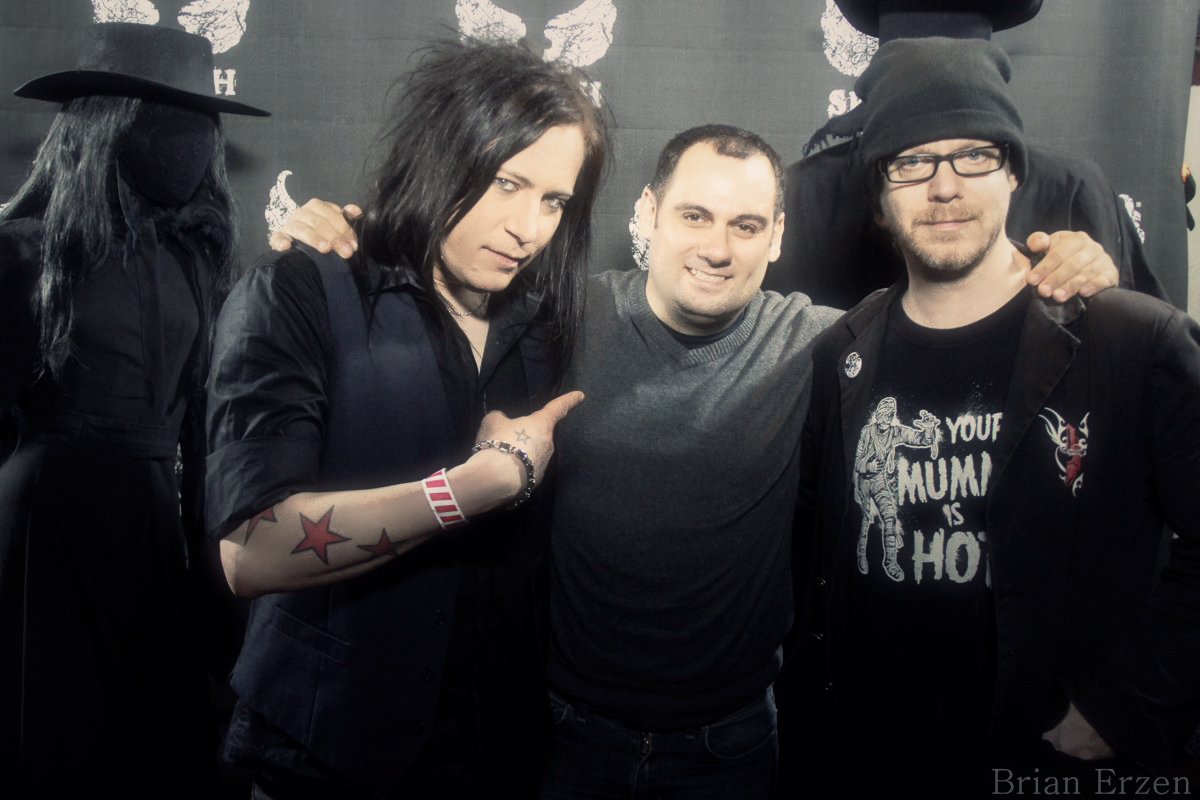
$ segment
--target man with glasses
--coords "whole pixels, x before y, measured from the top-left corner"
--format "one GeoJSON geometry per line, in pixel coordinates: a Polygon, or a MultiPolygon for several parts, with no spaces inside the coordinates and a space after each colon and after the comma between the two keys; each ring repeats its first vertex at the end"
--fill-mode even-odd
{"type": "Polygon", "coordinates": [[[860,754],[863,768],[835,776],[837,794],[902,795],[907,788],[933,798],[998,794],[1119,794],[1140,787],[1186,793],[1176,780],[1160,776],[1197,722],[1200,694],[1200,409],[1200,327],[1178,310],[1146,296],[1117,289],[1061,306],[1046,303],[1025,282],[1029,261],[1003,233],[1011,193],[1029,173],[1020,117],[1008,94],[1009,58],[989,42],[932,38],[887,42],[855,86],[866,107],[858,157],[872,179],[875,215],[904,258],[906,278],[862,302],[821,336],[814,353],[813,397],[802,450],[802,522],[811,512],[816,536],[813,639],[825,641],[837,716],[834,746],[860,754]],[[1158,571],[1164,523],[1175,532],[1167,565],[1158,571]]]}
{"type": "Polygon", "coordinates": [[[880,163],[883,173],[891,183],[920,183],[928,181],[934,177],[939,164],[945,162],[950,164],[954,172],[961,176],[983,175],[1000,170],[1007,160],[1008,148],[1007,142],[998,145],[974,146],[942,156],[925,153],[916,153],[897,157],[880,163]]]}
{"type": "MultiPolygon", "coordinates": [[[[855,139],[862,128],[862,108],[856,107],[829,120],[811,136],[804,148],[805,157],[788,167],[786,203],[790,220],[782,241],[780,257],[764,279],[764,289],[782,292],[803,291],[817,303],[847,309],[872,291],[889,285],[904,273],[904,262],[872,218],[866,176],[854,156],[855,139]]],[[[1119,280],[1122,287],[1169,299],[1147,262],[1135,225],[1099,166],[1078,151],[1068,151],[1032,141],[1025,144],[1029,174],[1012,197],[1005,229],[1011,238],[1027,242],[1035,231],[1076,231],[1069,241],[1056,234],[1054,251],[1046,253],[1027,277],[1043,295],[1065,301],[1074,290],[1087,297],[1119,280]],[[1092,268],[1107,263],[1110,256],[1118,271],[1093,273],[1092,268]],[[1058,273],[1060,268],[1073,273],[1068,278],[1058,273]]],[[[885,44],[893,39],[940,36],[989,40],[994,33],[1019,27],[1027,32],[1037,30],[1042,0],[833,0],[851,26],[885,44]]],[[[1030,244],[1038,252],[1051,237],[1038,234],[1030,244]]]]}

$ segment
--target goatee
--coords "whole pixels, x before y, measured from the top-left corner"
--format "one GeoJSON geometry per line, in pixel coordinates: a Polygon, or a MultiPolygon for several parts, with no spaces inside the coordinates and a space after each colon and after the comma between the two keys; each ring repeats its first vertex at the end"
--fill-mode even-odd
{"type": "Polygon", "coordinates": [[[971,274],[983,261],[1001,234],[1001,227],[991,230],[989,237],[978,247],[968,251],[953,251],[942,253],[917,243],[915,236],[908,232],[894,237],[894,243],[908,262],[909,268],[924,281],[931,283],[945,283],[957,281],[971,274]]]}

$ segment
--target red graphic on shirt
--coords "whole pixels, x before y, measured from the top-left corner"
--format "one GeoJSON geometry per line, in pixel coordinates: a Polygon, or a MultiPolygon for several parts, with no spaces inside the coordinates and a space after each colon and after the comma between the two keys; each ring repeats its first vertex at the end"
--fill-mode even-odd
{"type": "Polygon", "coordinates": [[[1088,439],[1088,414],[1084,415],[1078,426],[1071,425],[1059,414],[1050,408],[1045,410],[1054,416],[1054,422],[1045,415],[1039,415],[1046,427],[1047,433],[1055,444],[1055,456],[1064,485],[1069,487],[1073,495],[1077,494],[1083,483],[1083,460],[1087,453],[1088,439]]]}
{"type": "Polygon", "coordinates": [[[1067,440],[1064,451],[1068,456],[1064,469],[1064,483],[1072,484],[1082,473],[1082,450],[1079,441],[1078,431],[1072,426],[1067,426],[1065,432],[1067,440]]]}
{"type": "Polygon", "coordinates": [[[250,538],[260,521],[277,522],[273,508],[268,508],[251,518],[247,523],[245,542],[248,542],[250,538]]]}
{"type": "Polygon", "coordinates": [[[393,555],[396,544],[390,540],[387,534],[386,529],[382,529],[379,541],[374,545],[358,545],[358,548],[368,552],[372,555],[372,558],[384,556],[393,555]]]}
{"type": "Polygon", "coordinates": [[[329,530],[333,508],[331,507],[319,520],[314,521],[301,514],[301,521],[306,535],[291,553],[295,554],[307,550],[312,550],[322,562],[328,565],[327,546],[345,541],[349,538],[336,533],[329,530]]]}

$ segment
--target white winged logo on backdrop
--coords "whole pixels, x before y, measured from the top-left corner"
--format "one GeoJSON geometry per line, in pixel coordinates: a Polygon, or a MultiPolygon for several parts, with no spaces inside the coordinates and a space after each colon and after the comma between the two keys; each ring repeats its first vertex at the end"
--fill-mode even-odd
{"type": "MultiPolygon", "coordinates": [[[[606,54],[613,41],[613,32],[617,11],[611,0],[585,0],[577,6],[550,19],[542,32],[551,45],[542,53],[545,60],[560,60],[576,67],[585,67],[595,63],[606,54]]],[[[527,26],[520,16],[488,0],[456,0],[455,11],[461,36],[483,40],[519,41],[527,35],[527,26]]],[[[291,171],[281,171],[270,192],[265,214],[269,230],[277,230],[298,206],[287,192],[285,182],[291,171]]],[[[590,81],[586,87],[593,102],[601,105],[600,82],[590,81]]]]}
{"type": "MultiPolygon", "coordinates": [[[[251,0],[195,0],[182,7],[177,18],[179,25],[188,32],[204,36],[212,43],[214,54],[224,53],[239,43],[246,30],[246,19],[251,0]]],[[[154,25],[160,21],[160,15],[152,0],[92,0],[94,22],[125,22],[154,25]]]]}
{"type": "MultiPolygon", "coordinates": [[[[834,0],[826,0],[826,7],[821,17],[820,23],[824,37],[823,52],[829,63],[843,75],[854,77],[861,75],[873,57],[879,46],[878,39],[858,31],[847,21],[834,0]]],[[[855,107],[860,101],[852,90],[836,89],[830,92],[827,113],[830,118],[844,113],[855,107]]]]}

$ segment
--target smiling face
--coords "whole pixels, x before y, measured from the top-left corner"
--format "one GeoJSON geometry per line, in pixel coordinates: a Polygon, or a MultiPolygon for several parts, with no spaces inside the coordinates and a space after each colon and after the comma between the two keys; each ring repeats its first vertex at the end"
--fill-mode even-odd
{"type": "Polygon", "coordinates": [[[471,292],[499,292],[506,288],[512,280],[551,239],[558,227],[567,200],[571,197],[585,154],[584,135],[577,126],[561,126],[550,129],[531,145],[503,163],[488,190],[448,234],[441,247],[441,266],[435,269],[435,277],[439,282],[459,286],[471,292]]]}
{"type": "MultiPolygon", "coordinates": [[[[894,236],[910,268],[932,281],[954,280],[969,273],[982,262],[1003,235],[1011,193],[1018,183],[1008,168],[984,175],[966,177],[956,174],[949,163],[942,162],[929,182],[904,185],[881,181],[879,222],[894,236]]],[[[986,141],[961,139],[932,142],[904,150],[899,156],[919,154],[945,155],[992,144],[986,141]]]]}
{"type": "Polygon", "coordinates": [[[719,154],[710,143],[700,142],[683,152],[659,199],[648,188],[643,195],[639,215],[640,233],[649,240],[647,298],[656,316],[670,327],[685,334],[702,335],[717,333],[732,324],[758,291],[768,264],[779,256],[784,214],[776,214],[777,183],[770,160],[759,154],[743,159],[719,154]]]}

